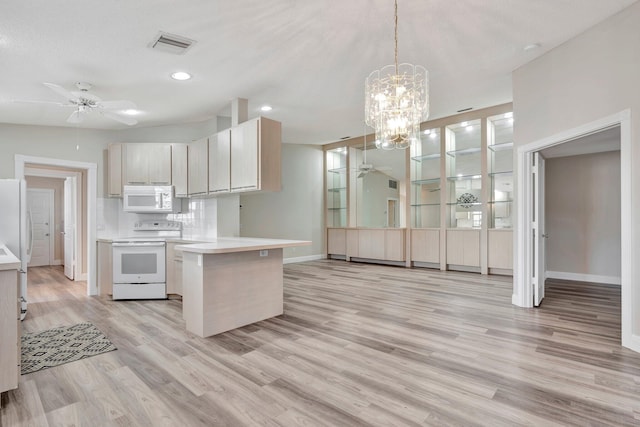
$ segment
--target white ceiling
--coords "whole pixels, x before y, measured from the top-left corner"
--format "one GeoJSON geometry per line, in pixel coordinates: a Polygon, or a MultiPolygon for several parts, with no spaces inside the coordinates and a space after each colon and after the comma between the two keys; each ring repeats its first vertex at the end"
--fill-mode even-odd
{"type": "MultiPolygon", "coordinates": [[[[92,92],[105,100],[130,99],[143,113],[137,117],[139,127],[207,121],[225,112],[233,98],[248,98],[250,116],[258,116],[260,105],[271,104],[274,110],[264,115],[283,122],[283,141],[290,143],[323,143],[362,134],[364,79],[372,71],[393,62],[393,0],[306,1],[298,0],[193,0],[189,1],[159,0],[111,1],[94,0],[34,1],[4,1],[0,12],[0,121],[7,123],[65,126],[69,110],[55,105],[15,103],[11,99],[62,101],[41,82],[57,83],[71,90],[75,81],[92,82],[92,92]],[[173,55],[146,47],[160,30],[190,38],[198,42],[184,55],[173,55]],[[193,73],[193,79],[184,83],[171,80],[168,76],[177,69],[193,73]]],[[[637,0],[437,0],[421,1],[399,0],[399,60],[425,66],[430,72],[431,118],[448,116],[468,107],[479,108],[511,101],[511,71],[623,9],[637,0]],[[525,52],[524,46],[538,42],[542,47],[525,52]]],[[[84,121],[82,128],[121,129],[127,126],[97,115],[84,121]]]]}

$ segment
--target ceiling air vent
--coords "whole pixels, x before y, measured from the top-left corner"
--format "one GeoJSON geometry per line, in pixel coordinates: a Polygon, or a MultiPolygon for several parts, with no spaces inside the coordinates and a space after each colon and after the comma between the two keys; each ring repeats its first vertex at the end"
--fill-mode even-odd
{"type": "Polygon", "coordinates": [[[151,48],[174,54],[180,55],[186,53],[196,41],[185,37],[163,32],[159,32],[152,42],[148,46],[151,48]]]}

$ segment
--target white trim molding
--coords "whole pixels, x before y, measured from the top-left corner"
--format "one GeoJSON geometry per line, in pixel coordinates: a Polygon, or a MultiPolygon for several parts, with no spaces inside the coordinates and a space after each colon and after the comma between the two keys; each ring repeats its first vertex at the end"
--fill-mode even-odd
{"type": "Polygon", "coordinates": [[[621,276],[607,276],[603,275],[585,274],[568,272],[546,271],[546,277],[551,279],[555,279],[575,281],[592,283],[596,283],[617,285],[621,285],[621,276]]]}
{"type": "Polygon", "coordinates": [[[51,158],[31,156],[15,154],[15,179],[25,179],[25,164],[32,164],[61,167],[63,168],[87,170],[87,187],[86,191],[87,203],[87,232],[85,237],[87,242],[87,295],[98,295],[96,272],[96,229],[97,209],[96,205],[97,201],[97,164],[91,163],[51,158]]]}
{"type": "Polygon", "coordinates": [[[531,167],[530,156],[535,152],[615,126],[620,126],[621,132],[620,150],[621,166],[621,278],[621,311],[622,345],[640,353],[640,325],[633,327],[634,312],[640,317],[640,298],[634,290],[633,282],[635,254],[640,252],[640,242],[634,241],[634,226],[633,219],[639,216],[634,210],[634,202],[636,198],[632,192],[633,173],[632,168],[631,111],[627,109],[620,112],[518,147],[515,160],[517,185],[516,202],[517,221],[515,225],[514,241],[514,279],[512,300],[513,304],[523,307],[533,307],[533,289],[529,279],[531,275],[531,258],[532,236],[530,214],[532,210],[531,203],[532,190],[530,181],[531,167]]]}

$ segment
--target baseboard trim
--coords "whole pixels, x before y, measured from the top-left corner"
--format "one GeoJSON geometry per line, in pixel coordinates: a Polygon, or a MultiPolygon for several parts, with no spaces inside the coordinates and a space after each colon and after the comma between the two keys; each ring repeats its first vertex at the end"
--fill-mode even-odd
{"type": "Polygon", "coordinates": [[[555,279],[576,281],[580,281],[594,283],[601,283],[606,284],[621,285],[621,277],[600,275],[584,274],[566,272],[546,271],[546,277],[551,279],[555,279]]]}
{"type": "Polygon", "coordinates": [[[319,254],[321,255],[314,255],[298,257],[284,258],[283,260],[283,264],[297,263],[317,260],[326,259],[325,255],[319,254]]]}
{"type": "Polygon", "coordinates": [[[623,336],[623,341],[622,345],[625,347],[630,349],[636,352],[640,352],[640,336],[636,335],[631,335],[629,341],[625,342],[626,341],[623,336]]]}

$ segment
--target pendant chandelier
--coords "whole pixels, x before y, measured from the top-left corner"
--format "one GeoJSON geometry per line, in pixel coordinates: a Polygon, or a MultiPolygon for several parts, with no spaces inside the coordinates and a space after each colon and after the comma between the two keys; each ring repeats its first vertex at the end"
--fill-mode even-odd
{"type": "Polygon", "coordinates": [[[398,31],[397,0],[395,0],[395,62],[371,73],[365,81],[365,120],[367,124],[375,129],[375,147],[387,150],[395,149],[406,149],[414,142],[420,141],[420,123],[428,118],[429,113],[428,92],[428,71],[423,67],[405,63],[398,64],[398,31]]]}

